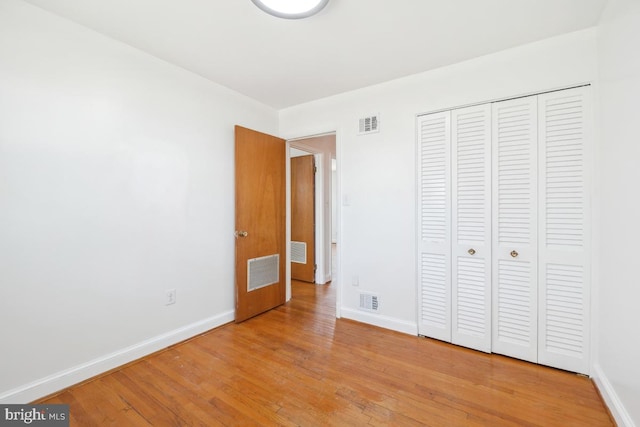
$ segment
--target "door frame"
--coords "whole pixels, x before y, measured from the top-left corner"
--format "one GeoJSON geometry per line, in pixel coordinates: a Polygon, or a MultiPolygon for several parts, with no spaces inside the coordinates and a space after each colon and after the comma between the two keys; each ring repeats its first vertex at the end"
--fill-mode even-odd
{"type": "Polygon", "coordinates": [[[287,144],[286,155],[286,269],[286,296],[287,302],[291,297],[291,253],[290,249],[291,241],[291,177],[290,158],[291,148],[296,148],[314,155],[318,172],[315,177],[316,185],[316,224],[321,224],[316,226],[316,261],[318,268],[316,275],[316,282],[321,285],[327,282],[325,278],[327,274],[331,275],[331,281],[336,290],[336,317],[341,318],[341,293],[342,288],[341,265],[341,245],[342,237],[341,204],[342,195],[341,188],[340,135],[340,131],[329,131],[307,135],[285,138],[287,144]],[[332,267],[336,274],[324,271],[325,251],[324,239],[325,223],[323,192],[327,191],[324,185],[325,166],[332,160],[325,158],[324,154],[318,150],[300,143],[301,140],[317,137],[327,136],[328,135],[335,135],[336,153],[336,229],[337,236],[336,265],[332,267]]]}

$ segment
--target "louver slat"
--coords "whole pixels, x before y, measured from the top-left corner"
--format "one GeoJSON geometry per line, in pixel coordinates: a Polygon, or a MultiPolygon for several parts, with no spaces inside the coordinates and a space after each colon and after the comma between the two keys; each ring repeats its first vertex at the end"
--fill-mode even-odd
{"type": "Polygon", "coordinates": [[[545,110],[543,135],[546,149],[544,178],[546,182],[545,203],[544,213],[546,220],[545,236],[547,245],[564,247],[571,246],[579,248],[583,246],[585,212],[584,211],[584,146],[583,105],[581,93],[546,100],[542,106],[545,110]]]}
{"type": "Polygon", "coordinates": [[[445,112],[418,117],[418,198],[419,234],[420,238],[419,247],[420,254],[419,271],[420,300],[419,309],[419,334],[447,341],[451,341],[451,264],[450,246],[451,242],[450,207],[451,200],[450,187],[450,112],[445,112]]]}
{"type": "Polygon", "coordinates": [[[544,347],[547,351],[559,353],[572,357],[581,357],[584,351],[584,319],[582,313],[584,303],[583,299],[584,291],[584,272],[582,266],[572,266],[548,264],[545,277],[547,286],[545,303],[546,313],[546,330],[544,347]]]}
{"type": "Polygon", "coordinates": [[[457,220],[455,224],[457,232],[456,242],[484,242],[486,233],[491,232],[486,228],[487,205],[486,201],[490,194],[486,179],[488,173],[486,160],[487,152],[487,142],[490,137],[490,128],[487,124],[487,114],[486,107],[454,112],[454,153],[456,160],[454,169],[456,197],[454,201],[457,220]]]}
{"type": "Polygon", "coordinates": [[[494,352],[534,362],[537,361],[537,172],[537,98],[533,96],[493,104],[492,116],[493,200],[493,240],[492,244],[493,258],[492,270],[493,274],[493,334],[492,347],[494,352]]]}
{"type": "Polygon", "coordinates": [[[589,301],[589,213],[588,168],[589,108],[587,101],[588,88],[578,88],[539,96],[539,164],[540,199],[539,292],[540,310],[539,363],[577,372],[589,374],[589,337],[588,333],[589,301]]]}
{"type": "Polygon", "coordinates": [[[448,137],[444,119],[430,121],[423,121],[421,129],[421,183],[420,181],[422,208],[422,240],[437,242],[444,242],[447,238],[447,216],[448,212],[447,205],[448,201],[447,193],[448,171],[447,165],[448,137]]]}
{"type": "Polygon", "coordinates": [[[421,262],[421,282],[422,286],[421,299],[422,303],[421,318],[422,322],[437,328],[444,329],[447,325],[447,306],[448,302],[447,293],[447,282],[446,278],[448,274],[445,256],[441,255],[435,255],[423,254],[421,262]]]}
{"type": "Polygon", "coordinates": [[[531,171],[531,147],[532,123],[530,119],[531,111],[525,102],[510,106],[500,107],[496,131],[498,139],[497,143],[498,153],[497,157],[498,175],[498,212],[504,214],[504,220],[498,222],[498,235],[500,244],[529,244],[531,233],[531,198],[533,194],[530,175],[531,171]]]}
{"type": "Polygon", "coordinates": [[[487,352],[491,352],[491,174],[491,106],[488,104],[452,110],[452,233],[452,343],[487,352]]]}
{"type": "Polygon", "coordinates": [[[497,334],[500,341],[513,343],[517,345],[527,347],[531,345],[531,310],[532,302],[530,298],[531,294],[529,290],[530,264],[525,262],[509,261],[501,261],[498,265],[498,298],[497,311],[498,323],[497,334]]]}
{"type": "Polygon", "coordinates": [[[488,332],[485,320],[486,314],[489,309],[485,301],[486,289],[486,278],[485,263],[484,259],[460,258],[456,260],[458,269],[456,301],[457,305],[456,327],[456,331],[461,334],[468,334],[473,336],[484,337],[488,332]]]}

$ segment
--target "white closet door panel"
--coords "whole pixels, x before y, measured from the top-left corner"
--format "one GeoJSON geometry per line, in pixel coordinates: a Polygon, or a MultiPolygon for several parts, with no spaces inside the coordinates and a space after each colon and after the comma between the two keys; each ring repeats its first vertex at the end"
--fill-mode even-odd
{"type": "Polygon", "coordinates": [[[491,352],[491,142],[491,104],[452,110],[451,114],[452,194],[452,343],[487,352],[491,352]]]}
{"type": "Polygon", "coordinates": [[[539,338],[538,345],[539,363],[587,374],[589,369],[589,315],[590,275],[589,264],[590,220],[589,216],[590,194],[588,178],[591,173],[589,151],[590,130],[589,126],[591,113],[588,102],[589,88],[583,87],[540,95],[538,100],[539,112],[539,182],[540,189],[539,210],[540,237],[539,248],[539,338]]]}
{"type": "Polygon", "coordinates": [[[531,96],[492,104],[492,159],[493,181],[492,208],[493,224],[492,257],[493,296],[492,303],[492,351],[532,362],[537,362],[537,167],[537,97],[531,96]]]}
{"type": "Polygon", "coordinates": [[[451,341],[451,202],[450,176],[451,172],[450,149],[450,111],[418,117],[418,184],[419,252],[418,256],[419,306],[419,334],[446,341],[451,341]]]}

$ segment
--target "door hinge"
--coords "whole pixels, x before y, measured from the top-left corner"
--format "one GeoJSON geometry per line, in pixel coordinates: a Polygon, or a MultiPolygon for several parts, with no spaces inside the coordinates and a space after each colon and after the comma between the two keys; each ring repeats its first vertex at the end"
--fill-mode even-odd
{"type": "Polygon", "coordinates": [[[314,264],[314,273],[317,272],[317,266],[318,268],[317,264],[314,264]]]}
{"type": "Polygon", "coordinates": [[[314,174],[317,173],[317,166],[314,165],[314,169],[313,170],[314,174]]]}

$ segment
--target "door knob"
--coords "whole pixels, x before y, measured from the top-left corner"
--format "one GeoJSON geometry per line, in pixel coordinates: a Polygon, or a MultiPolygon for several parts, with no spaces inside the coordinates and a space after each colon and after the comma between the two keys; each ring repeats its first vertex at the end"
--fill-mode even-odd
{"type": "Polygon", "coordinates": [[[519,255],[517,251],[513,250],[510,253],[510,255],[514,258],[515,258],[519,255]]]}
{"type": "Polygon", "coordinates": [[[468,253],[471,255],[473,255],[477,252],[472,248],[468,250],[468,253]]]}
{"type": "Polygon", "coordinates": [[[248,236],[248,232],[246,231],[236,231],[235,234],[236,237],[246,237],[248,236]]]}

